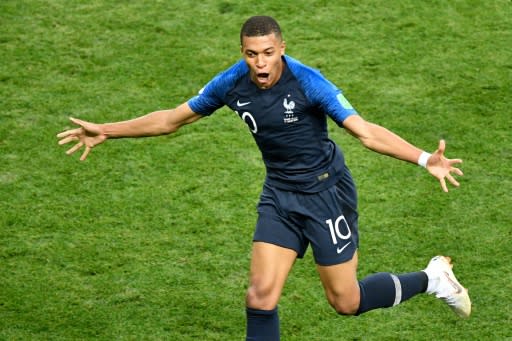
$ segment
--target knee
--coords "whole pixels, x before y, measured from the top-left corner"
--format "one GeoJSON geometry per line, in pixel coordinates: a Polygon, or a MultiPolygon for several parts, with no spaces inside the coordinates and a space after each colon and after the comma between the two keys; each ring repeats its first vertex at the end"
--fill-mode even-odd
{"type": "Polygon", "coordinates": [[[270,310],[274,309],[277,305],[279,298],[279,291],[271,285],[260,282],[252,282],[249,287],[247,291],[246,298],[246,305],[251,308],[263,310],[270,310]]]}
{"type": "Polygon", "coordinates": [[[339,298],[334,298],[329,300],[330,305],[331,305],[336,312],[341,315],[354,315],[358,312],[359,306],[359,299],[356,297],[349,298],[345,298],[337,297],[339,298]]]}

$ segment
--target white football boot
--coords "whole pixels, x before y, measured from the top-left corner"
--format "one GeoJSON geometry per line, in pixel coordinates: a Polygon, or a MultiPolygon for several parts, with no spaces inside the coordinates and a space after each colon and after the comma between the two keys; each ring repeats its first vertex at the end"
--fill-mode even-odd
{"type": "Polygon", "coordinates": [[[465,318],[469,317],[471,310],[471,303],[467,289],[460,284],[456,278],[452,270],[452,266],[450,257],[441,256],[437,256],[432,258],[427,267],[423,271],[428,275],[428,287],[426,292],[429,294],[433,294],[447,303],[454,312],[461,317],[465,318]]]}

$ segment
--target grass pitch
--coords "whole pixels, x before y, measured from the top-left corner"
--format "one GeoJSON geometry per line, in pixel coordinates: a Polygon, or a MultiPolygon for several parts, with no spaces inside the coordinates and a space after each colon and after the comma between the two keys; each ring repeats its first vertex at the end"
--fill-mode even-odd
{"type": "Polygon", "coordinates": [[[459,280],[470,289],[474,315],[461,321],[441,302],[430,297],[418,297],[395,308],[370,312],[358,318],[339,317],[328,307],[310,254],[295,265],[280,303],[282,340],[504,340],[512,338],[510,301],[512,150],[510,114],[512,81],[512,4],[509,0],[475,1],[305,1],[255,2],[243,1],[65,1],[0,1],[0,261],[0,340],[241,340],[245,329],[244,302],[255,209],[265,170],[246,126],[226,108],[170,137],[110,141],[94,150],[85,163],[64,155],[66,148],[57,146],[55,134],[69,126],[68,115],[99,122],[132,118],[154,110],[172,107],[192,97],[209,79],[239,58],[239,27],[247,17],[257,14],[274,15],[282,26],[290,55],[318,69],[343,89],[348,99],[364,117],[389,128],[426,150],[434,150],[440,137],[447,140],[447,156],[464,158],[462,186],[445,194],[423,169],[368,152],[335,125],[330,126],[331,136],[344,150],[360,191],[361,232],[360,276],[379,271],[405,272],[423,268],[434,254],[452,255],[459,280]]]}

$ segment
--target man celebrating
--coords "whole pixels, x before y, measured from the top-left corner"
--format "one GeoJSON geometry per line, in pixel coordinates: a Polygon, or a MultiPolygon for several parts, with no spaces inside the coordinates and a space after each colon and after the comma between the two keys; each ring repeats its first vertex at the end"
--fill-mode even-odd
{"type": "Polygon", "coordinates": [[[247,326],[246,340],[279,340],[280,336],[277,305],[287,277],[296,259],[301,258],[310,244],[328,302],[341,315],[358,315],[374,309],[394,306],[420,293],[434,294],[443,300],[461,317],[469,317],[471,305],[466,289],[455,279],[449,257],[435,256],[424,270],[405,274],[377,273],[358,281],[356,275],[358,256],[358,219],[356,190],[342,152],[327,135],[327,116],[355,137],[368,149],[405,161],[419,164],[440,181],[442,189],[447,192],[446,180],[456,186],[460,186],[451,174],[464,175],[454,165],[463,162],[459,159],[448,159],[444,156],[445,144],[441,139],[438,149],[432,154],[423,151],[386,129],[363,119],[350,104],[339,89],[320,73],[285,54],[285,45],[279,25],[272,17],[256,16],[248,19],[241,28],[240,39],[243,59],[215,77],[193,98],[173,109],[154,112],[132,120],[103,124],[96,124],[72,118],[72,122],[80,127],[58,134],[60,144],[78,141],[66,154],[71,154],[84,147],[81,160],[85,160],[92,148],[110,138],[155,136],[173,133],[184,125],[192,123],[226,105],[234,111],[248,126],[261,152],[267,173],[258,208],[258,218],[255,229],[250,270],[250,283],[246,298],[247,326]]]}

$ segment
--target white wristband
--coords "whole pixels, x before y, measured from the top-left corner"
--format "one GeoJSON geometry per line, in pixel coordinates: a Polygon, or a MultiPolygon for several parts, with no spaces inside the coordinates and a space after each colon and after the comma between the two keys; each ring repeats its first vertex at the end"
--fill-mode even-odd
{"type": "Polygon", "coordinates": [[[430,158],[431,154],[427,152],[423,151],[420,156],[417,163],[421,166],[425,168],[426,168],[428,159],[430,158]]]}

